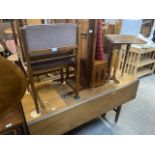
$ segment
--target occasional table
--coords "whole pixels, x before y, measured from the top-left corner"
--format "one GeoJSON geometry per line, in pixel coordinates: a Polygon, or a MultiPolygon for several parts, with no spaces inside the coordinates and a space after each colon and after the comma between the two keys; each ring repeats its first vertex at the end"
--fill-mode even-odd
{"type": "Polygon", "coordinates": [[[0,56],[0,75],[3,75],[1,76],[0,77],[0,135],[3,134],[29,134],[29,133],[25,118],[21,103],[21,100],[25,93],[27,85],[27,82],[25,77],[19,67],[6,59],[0,56]]]}
{"type": "Polygon", "coordinates": [[[135,36],[131,35],[127,35],[111,34],[107,34],[109,35],[105,35],[105,39],[107,40],[110,45],[111,48],[110,49],[108,65],[108,79],[109,77],[112,81],[113,79],[116,83],[120,83],[119,82],[116,78],[116,72],[118,64],[119,58],[119,54],[121,50],[121,46],[123,45],[127,45],[126,50],[125,56],[122,69],[122,75],[123,75],[126,62],[129,50],[131,46],[131,44],[145,44],[146,42],[144,40],[140,39],[135,36]],[[113,50],[116,49],[117,51],[117,55],[114,66],[113,74],[111,78],[110,78],[111,66],[113,50]]]}

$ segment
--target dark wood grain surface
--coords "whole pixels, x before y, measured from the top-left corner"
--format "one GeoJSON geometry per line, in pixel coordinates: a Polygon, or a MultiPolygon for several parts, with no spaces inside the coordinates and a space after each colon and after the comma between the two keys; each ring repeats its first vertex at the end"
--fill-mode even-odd
{"type": "Polygon", "coordinates": [[[26,89],[26,80],[22,72],[17,65],[16,65],[4,58],[0,56],[0,117],[1,117],[7,113],[7,109],[15,105],[20,103],[20,101],[24,94],[26,89]]]}

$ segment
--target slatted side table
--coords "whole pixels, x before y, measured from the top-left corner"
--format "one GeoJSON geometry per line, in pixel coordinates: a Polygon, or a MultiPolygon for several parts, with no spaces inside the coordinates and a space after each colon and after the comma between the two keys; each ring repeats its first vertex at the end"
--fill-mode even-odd
{"type": "MultiPolygon", "coordinates": [[[[135,76],[137,78],[144,76],[148,74],[152,74],[154,72],[155,68],[155,46],[154,44],[150,45],[144,44],[145,45],[142,44],[138,45],[132,45],[130,49],[127,57],[127,61],[125,67],[124,72],[127,74],[135,76]]],[[[122,51],[120,55],[120,58],[118,68],[120,70],[122,70],[122,65],[124,60],[125,52],[126,52],[124,47],[122,47],[122,51]]]]}

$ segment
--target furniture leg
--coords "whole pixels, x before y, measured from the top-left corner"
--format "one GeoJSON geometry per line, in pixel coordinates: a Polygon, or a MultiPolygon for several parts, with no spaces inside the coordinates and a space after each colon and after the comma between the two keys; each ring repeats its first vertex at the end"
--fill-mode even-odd
{"type": "Polygon", "coordinates": [[[115,122],[117,122],[119,117],[122,105],[118,107],[114,110],[116,111],[115,122]]]}
{"type": "Polygon", "coordinates": [[[80,99],[79,93],[80,81],[80,62],[78,56],[78,55],[77,53],[76,60],[75,73],[75,99],[80,99]]]}
{"type": "Polygon", "coordinates": [[[131,44],[127,44],[127,46],[125,56],[123,65],[122,70],[122,75],[123,75],[125,67],[128,54],[129,50],[131,46],[131,44]]]}
{"type": "Polygon", "coordinates": [[[78,70],[79,69],[75,68],[75,91],[74,89],[75,95],[75,99],[79,99],[80,98],[79,93],[79,77],[78,70]]]}
{"type": "Polygon", "coordinates": [[[40,113],[38,102],[37,93],[35,89],[33,78],[34,77],[29,76],[29,84],[30,82],[32,96],[34,100],[35,106],[37,113],[40,113]]]}
{"type": "Polygon", "coordinates": [[[17,43],[17,39],[15,29],[13,22],[15,21],[11,20],[11,22],[10,22],[12,30],[15,43],[16,45],[17,43]]]}
{"type": "Polygon", "coordinates": [[[108,60],[108,78],[107,76],[108,80],[110,79],[111,67],[112,59],[113,47],[111,45],[110,50],[110,52],[108,60]]]}
{"type": "Polygon", "coordinates": [[[104,117],[106,116],[106,113],[105,113],[101,116],[104,117]]]}
{"type": "Polygon", "coordinates": [[[119,61],[119,50],[117,50],[117,56],[115,62],[113,73],[113,77],[112,75],[111,80],[113,80],[117,83],[119,83],[119,80],[117,80],[116,75],[116,73],[119,61]]]}

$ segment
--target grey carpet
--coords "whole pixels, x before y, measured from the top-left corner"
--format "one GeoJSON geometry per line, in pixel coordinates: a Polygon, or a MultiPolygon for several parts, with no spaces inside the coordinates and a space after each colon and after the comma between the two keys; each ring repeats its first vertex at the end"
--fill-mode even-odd
{"type": "Polygon", "coordinates": [[[118,122],[116,123],[114,122],[115,112],[113,111],[108,112],[104,119],[103,117],[97,118],[73,130],[65,134],[80,135],[151,135],[155,134],[155,75],[150,75],[144,77],[140,79],[140,83],[136,99],[133,100],[124,105],[123,105],[118,122]]]}

